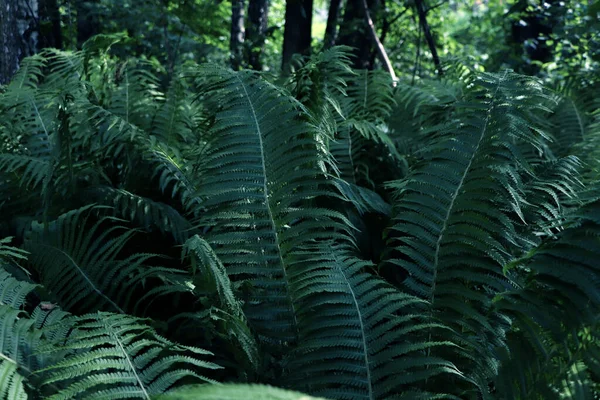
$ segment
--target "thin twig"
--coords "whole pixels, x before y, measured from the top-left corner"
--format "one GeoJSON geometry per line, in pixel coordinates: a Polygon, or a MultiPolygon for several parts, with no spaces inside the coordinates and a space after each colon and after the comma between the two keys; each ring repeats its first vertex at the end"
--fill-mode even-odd
{"type": "Polygon", "coordinates": [[[370,37],[374,44],[380,59],[386,70],[391,76],[395,86],[397,81],[397,77],[394,71],[388,56],[384,48],[377,35],[375,27],[370,15],[367,4],[366,0],[362,0],[361,2],[370,37]]]}
{"type": "Polygon", "coordinates": [[[411,85],[414,85],[415,81],[416,74],[420,59],[421,41],[421,36],[422,32],[420,24],[419,26],[417,47],[417,49],[414,68],[413,69],[413,74],[412,76],[411,85]]]}

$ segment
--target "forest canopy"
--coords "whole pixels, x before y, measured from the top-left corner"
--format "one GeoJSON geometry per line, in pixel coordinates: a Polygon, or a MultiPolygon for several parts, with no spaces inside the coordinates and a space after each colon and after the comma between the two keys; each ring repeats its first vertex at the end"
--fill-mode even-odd
{"type": "Polygon", "coordinates": [[[355,400],[361,399],[600,400],[600,0],[0,0],[0,399],[58,399],[355,400]]]}

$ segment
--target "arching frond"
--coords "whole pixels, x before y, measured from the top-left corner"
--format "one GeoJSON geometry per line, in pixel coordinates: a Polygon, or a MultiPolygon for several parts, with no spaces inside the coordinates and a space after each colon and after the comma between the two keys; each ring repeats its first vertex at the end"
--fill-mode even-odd
{"type": "Polygon", "coordinates": [[[338,213],[310,206],[309,200],[321,195],[328,195],[320,165],[329,162],[318,149],[314,133],[309,125],[300,120],[295,102],[251,72],[227,72],[211,67],[204,67],[200,76],[206,88],[213,88],[209,105],[214,112],[215,122],[208,133],[209,149],[198,172],[200,177],[198,187],[203,198],[202,205],[206,210],[198,219],[199,225],[211,228],[206,238],[225,266],[233,281],[243,280],[254,286],[254,293],[245,305],[245,311],[254,326],[263,337],[281,343],[294,341],[297,331],[295,317],[289,291],[289,278],[285,267],[291,250],[304,243],[333,235],[329,227],[346,230],[338,213]]]}
{"type": "Polygon", "coordinates": [[[162,233],[171,235],[176,243],[183,244],[190,235],[192,228],[191,223],[183,217],[173,208],[168,205],[140,196],[122,189],[116,189],[106,186],[101,187],[96,187],[88,191],[93,202],[97,204],[113,207],[118,217],[124,219],[134,222],[139,227],[148,230],[158,230],[162,233]]]}
{"type": "Polygon", "coordinates": [[[337,399],[386,399],[396,395],[409,399],[455,398],[427,391],[424,384],[429,379],[442,375],[446,379],[466,380],[463,374],[448,360],[429,354],[430,350],[439,347],[460,347],[457,343],[432,337],[417,337],[423,331],[441,332],[450,330],[427,317],[428,302],[400,291],[368,272],[374,266],[355,257],[350,250],[324,245],[297,252],[296,262],[290,265],[290,274],[300,329],[299,347],[289,357],[290,380],[293,386],[311,393],[337,399]]]}
{"type": "Polygon", "coordinates": [[[520,286],[497,297],[495,305],[514,320],[514,331],[509,353],[504,354],[504,364],[497,379],[498,390],[507,398],[521,399],[588,398],[592,383],[587,371],[587,363],[594,372],[595,362],[590,363],[588,355],[598,351],[599,343],[584,332],[597,328],[600,309],[600,283],[597,278],[599,271],[598,259],[600,255],[600,204],[596,201],[587,205],[569,219],[572,226],[559,233],[556,238],[549,239],[520,259],[516,260],[507,267],[520,286]],[[572,383],[564,382],[569,376],[572,383]]]}
{"type": "MultiPolygon", "coordinates": [[[[461,124],[445,133],[428,150],[423,160],[409,177],[390,185],[397,190],[396,215],[389,234],[394,255],[386,261],[401,269],[406,277],[402,285],[405,290],[430,303],[429,315],[453,327],[463,348],[478,357],[459,361],[464,356],[445,354],[477,382],[482,391],[487,385],[487,380],[495,374],[496,363],[491,348],[504,346],[504,332],[508,327],[506,318],[490,310],[493,294],[506,290],[512,284],[502,274],[503,266],[512,259],[512,247],[520,245],[515,222],[524,218],[522,210],[524,202],[520,175],[526,172],[527,168],[513,143],[523,141],[535,146],[540,142],[536,129],[522,110],[530,111],[538,107],[545,95],[540,86],[533,80],[506,72],[500,75],[482,74],[472,80],[470,91],[460,104],[461,124]]],[[[435,338],[435,334],[429,333],[426,337],[435,338]]]]}
{"type": "Polygon", "coordinates": [[[257,370],[260,362],[259,349],[253,334],[248,326],[241,302],[235,298],[231,282],[223,265],[208,243],[196,234],[184,244],[182,257],[189,256],[192,266],[195,288],[198,292],[209,296],[212,304],[212,319],[219,321],[220,331],[227,335],[228,342],[232,343],[237,353],[242,353],[244,356],[241,361],[252,370],[257,370]]]}
{"type": "Polygon", "coordinates": [[[181,279],[176,270],[147,264],[156,255],[143,253],[122,257],[121,252],[135,232],[119,225],[120,221],[110,217],[103,217],[93,212],[97,209],[88,206],[62,215],[45,229],[42,225],[34,223],[24,246],[30,253],[30,262],[38,273],[42,284],[58,299],[63,307],[68,310],[109,310],[119,312],[137,309],[144,306],[144,302],[153,300],[158,296],[174,292],[185,292],[190,290],[182,282],[178,283],[181,279]],[[148,292],[141,290],[148,284],[153,289],[148,292]],[[137,299],[135,293],[141,293],[137,299]]]}
{"type": "Polygon", "coordinates": [[[147,325],[131,316],[98,312],[78,317],[73,316],[64,320],[62,324],[71,327],[67,337],[41,348],[50,353],[59,352],[65,354],[63,360],[41,370],[46,376],[43,385],[61,387],[60,391],[45,398],[51,399],[70,399],[80,397],[149,399],[153,396],[164,392],[180,381],[212,382],[206,375],[220,367],[209,361],[211,353],[197,348],[177,345],[159,336],[147,325]]]}

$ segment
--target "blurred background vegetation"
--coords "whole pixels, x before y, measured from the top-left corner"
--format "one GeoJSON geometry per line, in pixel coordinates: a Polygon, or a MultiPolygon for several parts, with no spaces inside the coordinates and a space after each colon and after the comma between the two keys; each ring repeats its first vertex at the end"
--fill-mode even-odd
{"type": "Polygon", "coordinates": [[[555,81],[577,76],[592,81],[600,60],[599,2],[591,0],[332,0],[230,0],[2,0],[13,7],[1,7],[0,23],[5,50],[0,63],[4,65],[0,80],[5,83],[16,69],[19,60],[46,47],[73,50],[80,48],[86,40],[97,34],[118,35],[124,38],[111,50],[118,58],[125,55],[147,58],[162,72],[170,74],[176,64],[189,60],[229,64],[235,69],[252,68],[276,73],[294,66],[295,55],[306,55],[334,45],[354,46],[355,67],[374,69],[383,67],[373,32],[383,47],[397,76],[412,81],[435,76],[439,61],[460,60],[464,65],[483,71],[495,71],[505,68],[555,81]],[[366,5],[375,31],[370,30],[364,12],[366,5]]]}

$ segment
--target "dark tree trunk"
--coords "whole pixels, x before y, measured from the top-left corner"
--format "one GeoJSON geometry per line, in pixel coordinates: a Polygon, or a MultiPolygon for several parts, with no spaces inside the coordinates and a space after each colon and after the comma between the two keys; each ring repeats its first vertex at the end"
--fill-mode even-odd
{"type": "Polygon", "coordinates": [[[35,2],[33,5],[24,0],[12,0],[0,2],[0,84],[8,83],[14,74],[19,68],[21,60],[25,57],[35,54],[37,47],[37,39],[38,35],[37,28],[38,12],[35,2]]]}
{"type": "Polygon", "coordinates": [[[418,14],[421,27],[432,56],[435,67],[441,77],[443,73],[440,60],[437,51],[434,40],[429,27],[426,17],[426,13],[424,5],[422,0],[415,0],[415,5],[417,9],[418,14]]]}
{"type": "Polygon", "coordinates": [[[287,0],[286,4],[284,37],[282,57],[282,69],[285,74],[289,69],[289,64],[294,54],[310,55],[311,46],[311,36],[313,5],[313,0],[287,0]]]}
{"type": "Polygon", "coordinates": [[[268,24],[268,0],[250,0],[248,7],[248,24],[246,32],[246,36],[248,53],[248,63],[250,67],[256,70],[262,70],[263,68],[261,60],[261,57],[266,36],[268,24]]]}
{"type": "Polygon", "coordinates": [[[365,22],[369,36],[375,49],[377,55],[383,65],[385,69],[390,75],[393,81],[396,82],[397,78],[390,61],[386,51],[382,44],[377,35],[376,29],[372,19],[370,15],[369,9],[366,0],[361,0],[362,8],[362,12],[365,17],[365,22]]]}
{"type": "Polygon", "coordinates": [[[230,62],[232,69],[239,70],[242,64],[245,29],[244,22],[244,0],[232,0],[232,11],[230,43],[230,62]]]}
{"type": "Polygon", "coordinates": [[[339,9],[341,4],[341,0],[330,0],[330,4],[324,39],[324,48],[326,49],[331,47],[335,45],[337,34],[337,27],[338,23],[339,9]]]}
{"type": "MultiPolygon", "coordinates": [[[[339,39],[336,44],[349,46],[354,48],[352,56],[353,67],[359,69],[372,69],[371,59],[372,47],[373,42],[368,31],[369,28],[366,23],[366,17],[362,0],[348,0],[345,10],[343,20],[340,26],[339,39]]],[[[367,6],[371,11],[375,8],[376,0],[367,0],[367,6]]]]}
{"type": "Polygon", "coordinates": [[[76,1],[75,3],[77,15],[77,45],[79,49],[86,41],[99,32],[99,21],[93,12],[93,8],[95,1],[76,1]]]}
{"type": "Polygon", "coordinates": [[[61,25],[59,8],[56,0],[41,0],[39,4],[40,5],[39,14],[39,48],[54,48],[63,49],[63,41],[61,29],[61,25]]]}

